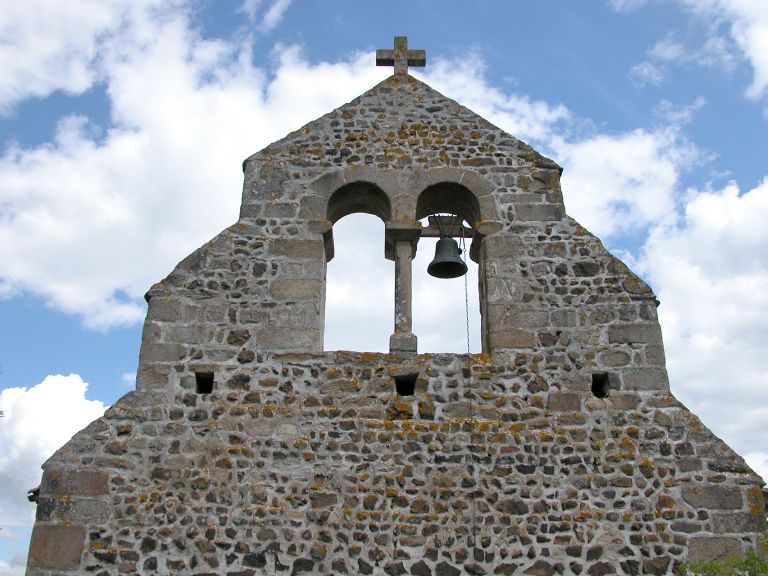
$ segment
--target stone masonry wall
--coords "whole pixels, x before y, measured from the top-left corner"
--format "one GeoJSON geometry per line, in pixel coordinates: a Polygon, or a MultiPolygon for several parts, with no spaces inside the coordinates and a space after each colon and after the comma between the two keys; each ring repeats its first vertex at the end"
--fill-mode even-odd
{"type": "Polygon", "coordinates": [[[47,467],[39,503],[35,538],[48,533],[65,543],[70,557],[30,556],[31,573],[156,574],[436,574],[666,574],[685,556],[712,557],[751,545],[764,520],[760,483],[747,466],[668,393],[626,389],[599,400],[587,391],[567,392],[529,367],[547,364],[543,355],[533,352],[490,357],[445,354],[411,357],[341,352],[315,355],[289,353],[259,356],[257,367],[234,369],[212,394],[198,395],[186,380],[171,401],[156,393],[131,393],[60,451],[47,467]],[[418,373],[414,396],[398,396],[391,374],[418,373]]]}
{"type": "Polygon", "coordinates": [[[311,123],[246,160],[241,219],[191,255],[150,290],[135,392],[127,395],[46,462],[29,558],[28,575],[99,574],[398,574],[446,576],[457,574],[667,574],[684,558],[716,558],[754,545],[765,523],[761,478],[670,394],[654,292],[564,212],[557,164],[412,77],[392,77],[352,102],[311,123]],[[483,354],[470,355],[323,351],[326,261],[333,256],[332,224],[354,210],[375,213],[386,222],[385,249],[421,228],[417,220],[436,212],[458,212],[474,230],[472,257],[478,262],[483,354]]]}

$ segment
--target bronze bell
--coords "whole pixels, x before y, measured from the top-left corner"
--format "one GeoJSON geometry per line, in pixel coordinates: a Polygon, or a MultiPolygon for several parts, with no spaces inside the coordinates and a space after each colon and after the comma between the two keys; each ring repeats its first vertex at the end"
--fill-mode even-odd
{"type": "Polygon", "coordinates": [[[460,258],[461,251],[455,239],[446,236],[440,238],[437,242],[434,260],[429,264],[427,271],[431,276],[443,279],[456,278],[462,276],[467,273],[467,266],[464,261],[460,258]]]}

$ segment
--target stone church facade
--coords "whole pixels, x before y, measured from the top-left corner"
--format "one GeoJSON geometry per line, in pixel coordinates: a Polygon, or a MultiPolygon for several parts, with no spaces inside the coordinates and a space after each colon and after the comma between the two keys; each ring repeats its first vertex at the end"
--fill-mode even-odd
{"type": "Polygon", "coordinates": [[[683,560],[717,558],[754,546],[766,521],[761,479],[670,393],[655,295],[650,288],[564,211],[558,164],[406,73],[424,57],[399,40],[379,61],[395,65],[395,74],[348,104],[304,126],[247,159],[239,220],[178,264],[171,274],[150,289],[135,391],[127,394],[45,463],[27,569],[28,575],[215,574],[246,576],[281,573],[446,576],[462,574],[668,574],[683,560]],[[389,353],[323,351],[326,264],[333,256],[333,222],[356,211],[373,214],[385,221],[384,253],[396,263],[396,311],[389,353]],[[482,354],[418,354],[411,326],[411,259],[423,231],[419,219],[442,213],[458,214],[471,228],[470,258],[478,264],[482,354]]]}

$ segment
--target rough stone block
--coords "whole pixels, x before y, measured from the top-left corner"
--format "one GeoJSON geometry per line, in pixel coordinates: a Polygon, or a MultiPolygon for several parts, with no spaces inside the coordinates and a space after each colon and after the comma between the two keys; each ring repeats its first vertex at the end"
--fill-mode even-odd
{"type": "Polygon", "coordinates": [[[150,301],[148,307],[147,320],[167,322],[175,322],[181,319],[181,303],[175,300],[165,297],[153,297],[150,301]]]}
{"type": "Polygon", "coordinates": [[[29,568],[54,569],[65,570],[79,568],[81,556],[85,545],[86,527],[81,525],[66,525],[68,526],[36,524],[33,530],[29,552],[28,563],[29,568]]]}
{"type": "Polygon", "coordinates": [[[578,321],[578,316],[575,310],[559,309],[561,310],[554,310],[550,312],[552,326],[561,327],[572,327],[577,325],[578,321]]]}
{"type": "Polygon", "coordinates": [[[549,315],[547,311],[541,310],[516,310],[505,314],[499,327],[522,328],[537,328],[544,327],[549,325],[549,315]]]}
{"type": "Polygon", "coordinates": [[[626,352],[618,350],[610,350],[600,353],[599,358],[601,366],[612,367],[627,366],[630,362],[630,355],[626,352]]]}
{"type": "Polygon", "coordinates": [[[297,205],[293,203],[266,203],[264,214],[266,218],[291,218],[295,217],[297,210],[297,205]]]}
{"type": "Polygon", "coordinates": [[[59,499],[39,498],[37,507],[36,520],[45,522],[49,521],[97,523],[104,522],[108,519],[111,511],[106,501],[98,499],[87,498],[83,499],[79,498],[75,499],[67,498],[59,499]]]}
{"type": "Polygon", "coordinates": [[[589,261],[582,261],[573,263],[572,268],[574,275],[578,277],[590,277],[598,275],[600,273],[601,269],[599,262],[589,261]]]}
{"type": "Polygon", "coordinates": [[[634,394],[617,394],[612,391],[612,392],[606,400],[615,408],[623,410],[633,410],[639,406],[640,402],[640,398],[634,394]]]}
{"type": "Polygon", "coordinates": [[[299,217],[306,220],[321,220],[327,218],[327,199],[316,195],[306,195],[301,200],[299,213],[299,217]]]}
{"type": "Polygon", "coordinates": [[[747,532],[760,532],[765,526],[765,519],[763,514],[754,514],[750,512],[737,512],[739,513],[719,514],[714,514],[712,519],[715,533],[735,533],[739,534],[747,532]]]}
{"type": "Polygon", "coordinates": [[[565,214],[563,206],[550,204],[520,204],[515,207],[517,220],[526,221],[546,221],[561,220],[565,214]]]}
{"type": "Polygon", "coordinates": [[[46,470],[43,475],[41,487],[41,496],[99,496],[108,494],[108,475],[104,472],[89,470],[46,470]]]}
{"type": "Polygon", "coordinates": [[[140,364],[156,362],[176,362],[184,358],[186,354],[186,347],[178,343],[170,343],[148,342],[145,340],[142,345],[140,353],[140,364]]]}
{"type": "Polygon", "coordinates": [[[502,331],[498,331],[490,333],[488,339],[490,350],[520,348],[533,348],[536,344],[536,335],[522,330],[512,329],[502,331]]]}
{"type": "Polygon", "coordinates": [[[733,555],[742,553],[742,546],[739,540],[735,538],[725,537],[697,537],[689,540],[688,559],[695,562],[706,562],[722,560],[727,558],[733,555]]]}
{"type": "Polygon", "coordinates": [[[260,308],[246,308],[239,311],[239,319],[242,324],[259,324],[265,322],[269,319],[269,313],[267,310],[260,308]]]}
{"type": "Polygon", "coordinates": [[[661,344],[662,340],[660,326],[656,323],[651,324],[618,324],[609,326],[608,331],[608,338],[610,343],[639,344],[661,344]]]}
{"type": "Polygon", "coordinates": [[[665,366],[666,362],[664,350],[663,346],[659,345],[648,345],[645,349],[645,356],[647,364],[651,365],[660,366],[665,366]]]}
{"type": "Polygon", "coordinates": [[[270,250],[272,255],[277,256],[283,256],[288,258],[307,259],[316,259],[321,260],[323,257],[324,249],[322,240],[296,239],[276,239],[271,242],[270,250]]]}
{"type": "Polygon", "coordinates": [[[488,236],[483,242],[483,248],[486,258],[495,259],[503,258],[518,259],[525,256],[525,248],[523,242],[518,238],[514,236],[497,236],[488,236]]]}
{"type": "Polygon", "coordinates": [[[319,299],[322,289],[321,281],[316,280],[298,279],[278,279],[271,282],[270,291],[272,297],[277,300],[308,300],[319,299]]]}
{"type": "Polygon", "coordinates": [[[262,326],[258,333],[254,335],[253,345],[258,348],[282,350],[302,350],[306,352],[318,352],[322,351],[322,334],[317,330],[313,330],[305,328],[298,328],[278,326],[262,326]]]}
{"type": "Polygon", "coordinates": [[[547,409],[554,411],[577,411],[581,409],[581,402],[580,395],[575,393],[559,392],[554,392],[549,394],[547,405],[547,409]]]}
{"type": "Polygon", "coordinates": [[[203,344],[211,341],[213,337],[213,331],[211,327],[198,325],[190,325],[188,326],[172,326],[166,327],[163,331],[163,340],[170,343],[195,344],[203,344]]]}
{"type": "Polygon", "coordinates": [[[396,332],[390,335],[389,344],[389,348],[391,352],[417,352],[417,336],[411,333],[402,333],[396,332]]]}
{"type": "Polygon", "coordinates": [[[667,390],[669,387],[668,376],[666,370],[662,368],[648,367],[650,368],[626,368],[622,373],[624,385],[624,389],[631,390],[667,390]]]}
{"type": "Polygon", "coordinates": [[[685,486],[682,490],[682,496],[684,501],[695,508],[700,509],[741,509],[743,504],[741,489],[735,486],[711,485],[705,485],[701,486],[685,486]]]}

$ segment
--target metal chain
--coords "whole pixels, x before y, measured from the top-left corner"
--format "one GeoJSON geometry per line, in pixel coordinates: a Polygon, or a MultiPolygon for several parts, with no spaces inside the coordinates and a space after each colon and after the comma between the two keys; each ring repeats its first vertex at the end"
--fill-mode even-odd
{"type": "MultiPolygon", "coordinates": [[[[471,541],[473,548],[476,548],[476,496],[478,488],[477,483],[477,472],[475,462],[474,437],[474,428],[475,424],[473,400],[474,394],[470,387],[469,392],[470,415],[471,419],[470,426],[470,457],[474,486],[471,499],[471,541]]],[[[471,371],[470,358],[471,351],[470,342],[469,319],[468,288],[468,272],[464,276],[465,302],[466,334],[467,342],[467,370],[471,371]]],[[[466,244],[464,230],[463,219],[457,217],[461,231],[461,240],[462,258],[466,266],[466,244]]],[[[471,384],[471,372],[466,380],[471,384]]]]}

